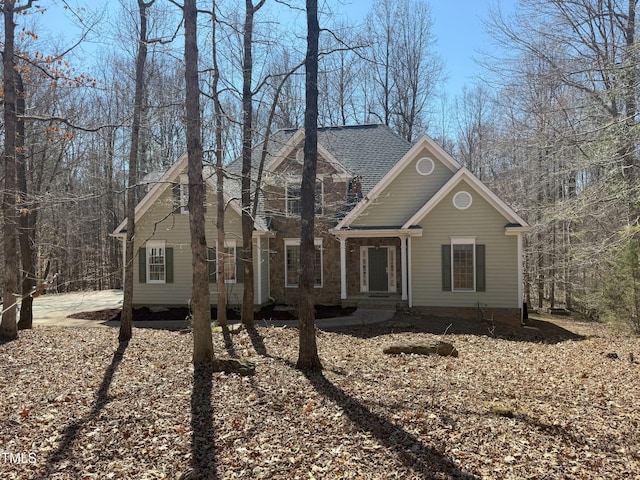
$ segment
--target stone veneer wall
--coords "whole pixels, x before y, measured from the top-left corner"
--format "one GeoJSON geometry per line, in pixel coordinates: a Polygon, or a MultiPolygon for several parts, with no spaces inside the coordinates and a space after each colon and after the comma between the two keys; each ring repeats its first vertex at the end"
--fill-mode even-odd
{"type": "MultiPolygon", "coordinates": [[[[296,150],[289,156],[272,175],[272,182],[264,186],[265,190],[265,210],[271,212],[272,219],[271,230],[275,233],[275,237],[270,239],[270,286],[271,298],[277,303],[294,305],[298,303],[298,288],[285,288],[285,259],[284,238],[300,238],[300,218],[286,216],[286,182],[295,179],[300,180],[302,173],[302,166],[296,159],[296,150]]],[[[316,232],[315,238],[323,237],[323,288],[315,288],[315,304],[340,304],[340,253],[339,242],[327,232],[334,224],[334,216],[336,211],[343,207],[346,201],[347,179],[334,178],[335,169],[320,157],[318,163],[318,178],[322,180],[324,196],[324,215],[315,218],[316,232]]]]}
{"type": "Polygon", "coordinates": [[[360,292],[360,246],[383,246],[387,247],[391,246],[396,248],[396,280],[397,294],[402,291],[401,265],[400,238],[353,238],[347,240],[346,245],[347,255],[346,253],[347,275],[347,297],[367,295],[367,292],[360,292]]]}

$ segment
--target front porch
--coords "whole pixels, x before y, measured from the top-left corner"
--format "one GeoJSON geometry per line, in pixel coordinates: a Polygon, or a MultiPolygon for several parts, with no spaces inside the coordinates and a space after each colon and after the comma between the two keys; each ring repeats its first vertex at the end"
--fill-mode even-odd
{"type": "Polygon", "coordinates": [[[421,229],[400,229],[388,228],[335,230],[331,232],[338,238],[340,246],[340,298],[342,305],[357,306],[361,308],[397,309],[411,307],[410,267],[411,237],[422,235],[421,229]]]}

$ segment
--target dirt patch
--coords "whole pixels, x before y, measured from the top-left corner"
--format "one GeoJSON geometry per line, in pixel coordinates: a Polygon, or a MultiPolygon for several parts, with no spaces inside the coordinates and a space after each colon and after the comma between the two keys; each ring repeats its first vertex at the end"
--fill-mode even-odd
{"type": "MultiPolygon", "coordinates": [[[[185,307],[177,308],[168,308],[157,311],[153,311],[146,307],[134,309],[133,316],[134,321],[182,320],[189,316],[189,309],[185,307]]],[[[254,314],[254,320],[298,320],[297,312],[295,309],[280,305],[270,305],[262,308],[254,314]]],[[[68,318],[83,319],[101,321],[120,321],[121,308],[117,309],[107,309],[95,311],[81,312],[69,315],[68,318]]],[[[335,318],[352,315],[356,309],[352,307],[348,308],[343,308],[339,306],[325,305],[317,305],[315,308],[315,319],[335,318]]],[[[240,320],[240,309],[228,309],[227,316],[229,320],[240,320]]],[[[211,308],[211,319],[217,318],[217,308],[211,308]]]]}
{"type": "Polygon", "coordinates": [[[422,333],[438,335],[466,335],[485,336],[509,340],[549,343],[556,343],[568,340],[579,340],[587,338],[586,336],[575,332],[575,327],[579,326],[580,322],[543,317],[530,318],[524,327],[515,327],[503,324],[433,315],[425,315],[414,312],[407,312],[399,311],[389,321],[362,326],[351,326],[337,327],[331,330],[336,332],[349,334],[362,338],[368,338],[396,333],[422,333]],[[570,322],[572,327],[565,328],[570,322]]]}

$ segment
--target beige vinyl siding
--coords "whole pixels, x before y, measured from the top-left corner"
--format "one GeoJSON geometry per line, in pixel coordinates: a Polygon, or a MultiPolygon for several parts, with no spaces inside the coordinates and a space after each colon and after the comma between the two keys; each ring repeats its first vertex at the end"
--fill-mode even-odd
{"type": "Polygon", "coordinates": [[[420,209],[454,174],[453,172],[438,160],[428,150],[424,149],[417,155],[379,196],[371,202],[351,225],[355,227],[370,226],[397,226],[401,225],[420,209]],[[432,173],[428,175],[420,175],[416,170],[416,163],[423,157],[429,157],[434,161],[435,167],[432,173]]]}
{"type": "MultiPolygon", "coordinates": [[[[136,223],[134,259],[134,305],[187,305],[191,296],[192,275],[190,238],[188,214],[174,213],[173,199],[171,186],[169,184],[159,198],[136,223]],[[139,282],[139,265],[137,256],[140,247],[144,247],[148,240],[165,240],[167,248],[173,248],[174,282],[169,284],[151,284],[139,282]]],[[[217,237],[215,191],[208,186],[207,193],[206,234],[208,246],[215,246],[217,237]]],[[[226,240],[235,239],[240,248],[242,241],[240,215],[230,207],[227,207],[225,217],[226,240]]],[[[241,303],[242,295],[242,284],[227,284],[229,299],[232,303],[241,303]]],[[[216,302],[216,286],[213,282],[210,286],[212,304],[216,302]]]]}
{"type": "Polygon", "coordinates": [[[412,298],[414,306],[442,306],[475,307],[478,302],[489,307],[519,308],[521,300],[518,296],[518,275],[517,236],[505,236],[505,227],[507,220],[500,214],[464,181],[437,205],[420,223],[424,236],[412,238],[411,262],[412,282],[412,298]],[[451,292],[442,290],[441,245],[450,244],[450,237],[475,237],[475,244],[485,244],[486,284],[486,292],[451,292]],[[465,210],[457,210],[452,203],[453,196],[462,189],[472,194],[473,200],[472,206],[465,210]]]}

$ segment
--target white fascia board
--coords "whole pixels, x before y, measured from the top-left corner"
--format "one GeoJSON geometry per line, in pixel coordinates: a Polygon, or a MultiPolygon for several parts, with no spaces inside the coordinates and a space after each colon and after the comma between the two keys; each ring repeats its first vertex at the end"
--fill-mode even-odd
{"type": "MultiPolygon", "coordinates": [[[[278,152],[274,155],[273,159],[269,164],[265,166],[265,172],[272,172],[278,168],[281,164],[299,144],[304,142],[304,128],[300,128],[278,152]]],[[[318,156],[323,158],[336,170],[337,174],[347,175],[349,173],[341,163],[324,147],[319,142],[317,146],[318,152],[318,156]]]]}
{"type": "Polygon", "coordinates": [[[330,230],[331,234],[338,238],[390,238],[405,237],[422,236],[423,233],[422,229],[374,229],[341,229],[335,228],[330,230]]]}
{"type": "Polygon", "coordinates": [[[304,129],[300,127],[296,132],[286,143],[273,157],[271,161],[264,167],[264,172],[270,172],[276,169],[284,160],[294,149],[299,142],[304,138],[304,129]]]}
{"type": "Polygon", "coordinates": [[[509,226],[505,227],[505,235],[517,235],[530,232],[533,229],[528,225],[524,225],[526,226],[519,225],[521,226],[509,226]]]}
{"type": "MultiPolygon", "coordinates": [[[[188,160],[187,153],[184,153],[162,176],[145,196],[138,204],[135,209],[135,222],[147,211],[166,189],[170,182],[174,181],[182,170],[186,165],[188,160]]],[[[127,222],[127,218],[125,218],[121,224],[113,231],[114,235],[119,234],[126,226],[127,222]]]]}
{"type": "Polygon", "coordinates": [[[450,170],[455,173],[462,167],[432,139],[429,136],[425,135],[412,146],[410,150],[406,153],[368,193],[342,220],[336,227],[336,229],[346,228],[361,214],[364,209],[378,197],[407,166],[410,162],[417,158],[419,153],[424,149],[431,151],[436,159],[446,166],[450,170]]]}
{"type": "Polygon", "coordinates": [[[511,223],[516,223],[523,227],[529,227],[528,223],[523,219],[512,209],[507,205],[466,168],[462,167],[444,186],[415,213],[401,228],[408,228],[413,225],[417,225],[430,211],[463,180],[467,182],[473,189],[511,223]]]}
{"type": "MultiPolygon", "coordinates": [[[[172,165],[138,204],[135,211],[135,221],[138,221],[158,199],[163,192],[168,188],[169,184],[175,181],[187,164],[188,158],[186,153],[181,156],[177,162],[172,165]]],[[[242,215],[242,209],[236,198],[230,197],[225,191],[224,196],[225,205],[231,207],[238,215],[242,215]]],[[[126,228],[127,218],[125,218],[112,234],[114,236],[123,236],[126,234],[122,230],[126,228]]],[[[216,183],[212,176],[205,178],[205,183],[209,185],[214,192],[216,188],[216,183]]]]}

